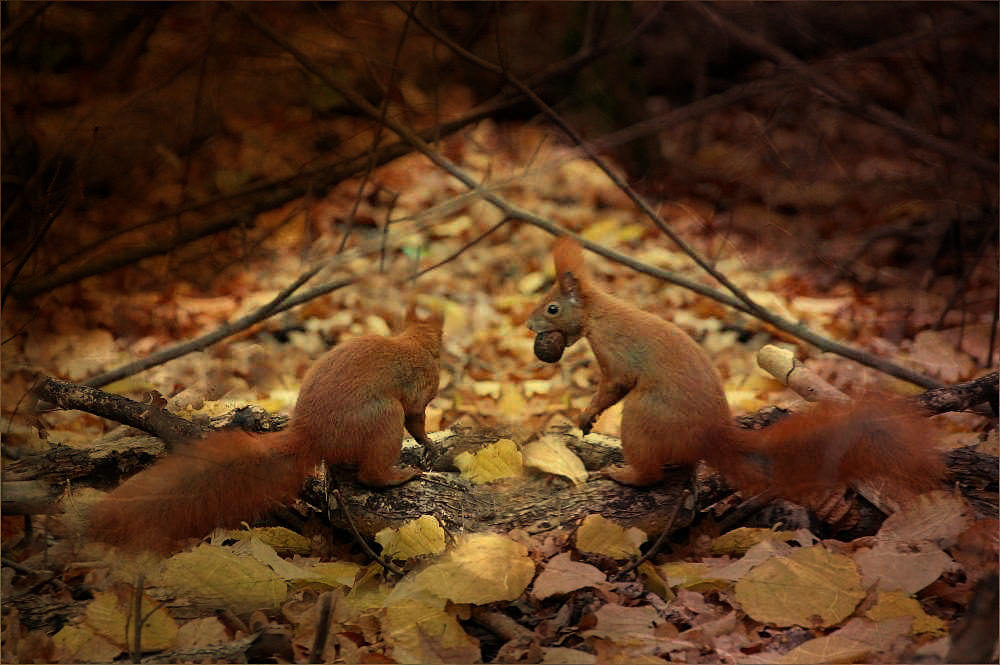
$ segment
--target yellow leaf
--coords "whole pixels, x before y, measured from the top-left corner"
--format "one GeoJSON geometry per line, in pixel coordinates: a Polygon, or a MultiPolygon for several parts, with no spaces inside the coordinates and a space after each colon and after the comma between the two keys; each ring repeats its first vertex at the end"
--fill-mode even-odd
{"type": "Polygon", "coordinates": [[[72,663],[110,663],[125,649],[112,643],[96,633],[85,624],[80,626],[66,625],[53,636],[52,640],[55,651],[55,662],[72,663]]]}
{"type": "Polygon", "coordinates": [[[536,395],[547,395],[552,389],[552,380],[539,380],[525,380],[522,384],[523,389],[526,397],[530,398],[536,395]]]}
{"type": "Polygon", "coordinates": [[[463,452],[455,457],[454,464],[461,471],[462,475],[476,483],[483,483],[502,478],[521,476],[523,464],[522,455],[515,442],[509,439],[501,439],[496,442],[482,449],[476,453],[463,452]]]}
{"type": "Polygon", "coordinates": [[[533,294],[540,290],[545,284],[547,280],[546,273],[539,271],[535,271],[525,275],[517,282],[517,292],[524,295],[533,294]]]}
{"type": "Polygon", "coordinates": [[[711,553],[715,556],[729,555],[736,556],[741,556],[756,544],[765,540],[778,540],[787,542],[796,538],[796,533],[791,531],[774,531],[770,529],[741,527],[728,532],[712,540],[711,547],[711,553]]]}
{"type": "Polygon", "coordinates": [[[783,656],[779,661],[783,665],[812,665],[816,663],[857,663],[866,662],[871,651],[871,646],[852,639],[836,635],[831,635],[809,641],[793,649],[783,656]]]}
{"type": "Polygon", "coordinates": [[[927,614],[917,600],[905,594],[898,592],[879,592],[875,605],[864,615],[876,622],[895,617],[910,617],[913,621],[911,632],[915,634],[922,633],[929,633],[935,636],[942,636],[947,633],[948,623],[938,618],[927,614]]]}
{"type": "Polygon", "coordinates": [[[424,515],[408,522],[398,529],[387,528],[378,532],[375,539],[382,547],[382,554],[398,560],[406,560],[414,557],[439,554],[445,551],[445,532],[435,517],[428,515],[424,515]]]}
{"type": "Polygon", "coordinates": [[[660,575],[659,571],[650,561],[645,561],[639,566],[637,571],[639,576],[642,580],[646,589],[655,594],[665,601],[672,601],[676,596],[670,588],[666,580],[660,575]]]}
{"type": "Polygon", "coordinates": [[[534,577],[535,564],[527,555],[527,548],[511,539],[495,534],[475,534],[466,537],[443,560],[415,573],[406,576],[387,597],[386,604],[392,604],[408,598],[420,598],[420,594],[430,594],[453,603],[468,603],[480,605],[503,601],[511,601],[518,598],[534,577]]]}
{"type": "Polygon", "coordinates": [[[647,538],[646,534],[639,529],[634,527],[626,529],[600,515],[588,515],[583,521],[576,534],[576,546],[579,551],[604,555],[617,559],[624,559],[640,555],[639,547],[647,538]]]}
{"type": "Polygon", "coordinates": [[[498,400],[502,391],[501,383],[497,381],[477,381],[472,384],[472,387],[474,394],[480,397],[484,397],[488,396],[498,400]]]}
{"type": "Polygon", "coordinates": [[[735,595],[746,614],[757,621],[782,626],[798,625],[807,627],[836,624],[852,614],[858,603],[865,596],[857,568],[851,558],[830,553],[821,545],[796,550],[786,557],[773,557],[753,569],[735,584],[735,595]]]}
{"type": "MultiPolygon", "coordinates": [[[[131,598],[121,599],[113,593],[96,593],[93,600],[87,606],[85,622],[90,629],[126,651],[133,638],[133,626],[134,614],[131,604],[131,598]]],[[[178,629],[176,623],[169,613],[155,601],[144,595],[142,599],[142,615],[145,619],[141,631],[142,649],[147,650],[162,650],[172,648],[176,641],[178,629]]]]}
{"type": "Polygon", "coordinates": [[[679,561],[665,564],[660,569],[667,580],[668,585],[671,587],[690,588],[697,585],[703,581],[710,570],[708,563],[696,562],[679,561]]]}
{"type": "Polygon", "coordinates": [[[545,436],[540,439],[527,444],[522,451],[525,465],[545,472],[564,476],[569,479],[575,484],[580,484],[586,481],[588,473],[581,459],[567,447],[559,438],[551,436],[545,436]]]}
{"type": "Polygon", "coordinates": [[[285,600],[287,593],[286,583],[271,569],[253,558],[236,556],[230,549],[209,545],[202,545],[191,551],[180,553],[167,561],[162,573],[157,579],[158,585],[169,587],[196,604],[228,608],[238,613],[256,610],[277,608],[285,600]]]}
{"type": "Polygon", "coordinates": [[[229,537],[238,540],[244,540],[254,536],[259,538],[279,552],[292,553],[304,555],[312,551],[312,544],[310,539],[284,527],[259,527],[248,530],[233,530],[226,533],[229,537]]]}
{"type": "Polygon", "coordinates": [[[543,657],[542,663],[545,665],[592,665],[597,663],[597,657],[593,654],[585,651],[563,647],[542,647],[541,650],[543,657]]]}
{"type": "Polygon", "coordinates": [[[283,580],[311,580],[319,576],[309,568],[306,568],[284,559],[278,555],[274,548],[252,533],[249,538],[237,543],[232,546],[232,552],[238,555],[252,558],[270,568],[283,580]]]}
{"type": "Polygon", "coordinates": [[[313,565],[311,569],[317,576],[314,581],[320,582],[332,587],[341,586],[353,587],[354,583],[361,566],[355,563],[346,561],[334,561],[330,562],[321,562],[313,565]]]}
{"type": "Polygon", "coordinates": [[[396,663],[478,662],[481,657],[478,640],[468,635],[453,616],[441,608],[431,607],[411,601],[385,607],[382,625],[382,636],[386,643],[388,653],[396,663]]]}

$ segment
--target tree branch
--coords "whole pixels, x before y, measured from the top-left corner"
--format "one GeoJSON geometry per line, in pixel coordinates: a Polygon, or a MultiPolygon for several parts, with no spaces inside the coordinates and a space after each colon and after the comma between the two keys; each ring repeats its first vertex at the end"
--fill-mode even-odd
{"type": "MultiPolygon", "coordinates": [[[[554,235],[570,235],[590,250],[642,272],[685,287],[745,313],[752,314],[779,329],[826,351],[832,352],[883,372],[926,388],[941,387],[942,383],[932,378],[860,350],[824,337],[810,330],[804,325],[790,321],[768,311],[751,312],[745,302],[706,286],[636,261],[618,252],[601,246],[567,231],[555,223],[515,206],[493,192],[483,187],[469,174],[435,150],[411,130],[390,118],[385,118],[386,126],[412,145],[434,163],[503,212],[505,216],[525,221],[554,235]]],[[[288,51],[303,67],[361,111],[374,119],[379,118],[378,109],[352,90],[341,85],[286,39],[241,6],[231,5],[266,37],[288,51]]]]}
{"type": "Polygon", "coordinates": [[[166,348],[128,364],[92,377],[83,384],[92,387],[100,387],[195,351],[206,348],[218,341],[243,330],[280,312],[312,299],[356,282],[358,278],[348,278],[329,283],[305,293],[298,298],[290,298],[291,294],[322,269],[318,265],[300,276],[267,304],[244,316],[227,323],[200,337],[166,348]]]}
{"type": "Polygon", "coordinates": [[[845,105],[845,109],[858,116],[892,130],[914,143],[934,151],[950,159],[965,163],[992,178],[996,178],[1000,167],[997,162],[974,152],[952,141],[929,133],[913,125],[898,115],[880,106],[868,102],[852,92],[843,88],[832,79],[807,66],[799,59],[779,46],[759,36],[744,29],[721,14],[708,4],[698,2],[693,6],[726,33],[738,39],[751,49],[766,58],[788,69],[812,86],[845,105]]]}

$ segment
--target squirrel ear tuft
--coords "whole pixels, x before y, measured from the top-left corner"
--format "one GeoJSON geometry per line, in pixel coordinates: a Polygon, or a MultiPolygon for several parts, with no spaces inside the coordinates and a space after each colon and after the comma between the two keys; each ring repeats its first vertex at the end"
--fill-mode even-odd
{"type": "Polygon", "coordinates": [[[553,248],[553,254],[558,284],[561,292],[575,303],[581,303],[583,291],[587,284],[586,266],[583,259],[582,247],[578,241],[567,236],[556,238],[553,248]]]}
{"type": "Polygon", "coordinates": [[[567,236],[563,236],[556,239],[552,249],[557,274],[561,274],[565,272],[574,272],[578,274],[582,273],[585,268],[583,259],[582,246],[574,239],[567,236]]]}
{"type": "Polygon", "coordinates": [[[412,298],[409,303],[405,315],[405,321],[408,323],[421,323],[442,326],[444,321],[444,314],[443,309],[439,306],[426,304],[417,302],[416,298],[412,298]]]}

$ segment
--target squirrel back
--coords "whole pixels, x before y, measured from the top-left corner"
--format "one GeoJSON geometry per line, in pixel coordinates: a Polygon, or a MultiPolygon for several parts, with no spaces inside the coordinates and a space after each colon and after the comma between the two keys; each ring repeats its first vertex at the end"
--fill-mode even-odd
{"type": "Polygon", "coordinates": [[[256,436],[242,431],[218,431],[183,446],[123,483],[98,504],[91,515],[90,534],[101,541],[132,550],[167,551],[183,538],[201,536],[217,526],[235,526],[242,520],[251,520],[296,493],[309,470],[319,463],[357,464],[359,482],[376,487],[401,484],[419,473],[418,469],[397,467],[405,429],[429,450],[434,445],[425,432],[424,411],[437,392],[443,319],[438,313],[422,319],[412,307],[407,314],[405,331],[393,337],[364,336],[341,343],[319,358],[306,374],[289,426],[279,432],[256,436]]]}
{"type": "Polygon", "coordinates": [[[418,442],[428,447],[434,446],[424,431],[424,412],[427,405],[435,396],[438,389],[443,318],[435,312],[422,320],[412,307],[407,314],[405,331],[393,337],[365,336],[346,341],[319,358],[306,373],[290,423],[300,431],[303,451],[330,464],[359,464],[359,481],[372,486],[399,485],[418,473],[415,469],[401,470],[393,466],[398,459],[405,427],[418,442]]]}
{"type": "Polygon", "coordinates": [[[690,464],[704,458],[737,487],[754,492],[770,488],[788,497],[801,499],[819,489],[828,489],[843,482],[884,477],[892,489],[908,494],[935,487],[943,475],[943,466],[933,451],[924,419],[902,401],[878,395],[850,405],[823,403],[759,431],[740,430],[732,420],[720,378],[707,355],[695,341],[674,324],[606,294],[594,285],[585,267],[580,244],[565,236],[553,243],[556,282],[526,324],[536,334],[535,353],[544,362],[557,362],[565,347],[585,336],[597,360],[601,374],[597,392],[578,422],[585,435],[602,412],[622,399],[621,440],[627,466],[607,469],[608,476],[627,485],[649,485],[661,480],[663,464],[690,464]]]}

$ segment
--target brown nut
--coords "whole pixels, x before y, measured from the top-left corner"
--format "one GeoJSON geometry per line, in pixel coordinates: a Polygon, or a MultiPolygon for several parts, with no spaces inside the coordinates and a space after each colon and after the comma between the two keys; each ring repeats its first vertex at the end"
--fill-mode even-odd
{"type": "Polygon", "coordinates": [[[534,344],[534,352],[537,358],[548,363],[554,363],[560,360],[565,348],[565,336],[559,331],[548,331],[537,334],[534,344]]]}

